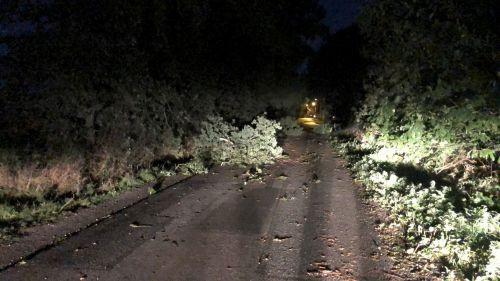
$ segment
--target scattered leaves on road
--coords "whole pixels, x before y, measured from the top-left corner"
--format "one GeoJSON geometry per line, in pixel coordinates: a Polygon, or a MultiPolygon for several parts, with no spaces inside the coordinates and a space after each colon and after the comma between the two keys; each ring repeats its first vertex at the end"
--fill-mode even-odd
{"type": "Polygon", "coordinates": [[[333,247],[337,241],[337,238],[336,237],[326,236],[320,236],[319,239],[320,239],[326,243],[327,247],[333,247]]]}
{"type": "Polygon", "coordinates": [[[293,237],[289,235],[275,235],[275,237],[273,239],[274,242],[281,242],[287,239],[289,239],[293,237]]]}
{"type": "Polygon", "coordinates": [[[330,265],[324,260],[317,260],[312,263],[311,263],[307,269],[307,275],[312,276],[317,278],[320,277],[341,277],[341,272],[336,268],[332,269],[330,265]]]}
{"type": "Polygon", "coordinates": [[[130,225],[130,227],[135,228],[145,228],[153,226],[150,224],[142,224],[136,221],[132,222],[130,225]]]}
{"type": "Polygon", "coordinates": [[[312,176],[312,181],[315,183],[320,183],[321,181],[316,173],[313,173],[312,176]]]}
{"type": "Polygon", "coordinates": [[[263,254],[259,257],[258,262],[258,264],[261,264],[263,262],[267,262],[269,260],[269,256],[271,256],[267,253],[263,254]]]}
{"type": "Polygon", "coordinates": [[[282,173],[280,174],[276,177],[276,179],[281,180],[286,180],[288,177],[286,174],[282,173]]]}

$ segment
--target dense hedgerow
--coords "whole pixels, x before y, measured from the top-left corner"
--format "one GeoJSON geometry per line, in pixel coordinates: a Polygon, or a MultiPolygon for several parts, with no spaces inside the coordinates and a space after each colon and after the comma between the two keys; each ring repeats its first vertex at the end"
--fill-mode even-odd
{"type": "Polygon", "coordinates": [[[366,98],[356,117],[365,131],[360,140],[341,145],[358,177],[365,183],[368,193],[382,206],[389,210],[394,225],[401,229],[408,253],[440,264],[443,272],[449,279],[490,280],[500,277],[499,259],[500,231],[500,189],[498,175],[500,132],[499,128],[497,88],[495,89],[494,56],[496,33],[492,17],[493,2],[457,0],[439,1],[382,1],[371,4],[359,19],[360,28],[368,43],[365,54],[372,63],[365,84],[366,98]]]}
{"type": "Polygon", "coordinates": [[[233,98],[240,95],[240,90],[227,91],[194,88],[182,93],[164,84],[149,81],[135,82],[118,82],[105,92],[81,88],[69,87],[33,98],[32,102],[20,105],[18,110],[11,106],[22,115],[15,118],[10,114],[0,121],[2,133],[0,152],[0,186],[6,188],[43,190],[54,187],[63,192],[78,192],[85,183],[92,182],[104,188],[112,185],[123,176],[133,174],[141,169],[149,167],[152,162],[168,158],[189,158],[193,152],[192,141],[201,131],[205,120],[212,115],[218,115],[227,120],[233,119],[239,127],[251,122],[253,118],[269,109],[286,114],[293,114],[301,96],[297,91],[283,91],[279,94],[272,88],[256,90],[250,98],[233,98]],[[285,103],[288,95],[298,97],[289,99],[285,103]],[[71,168],[73,173],[62,171],[71,168]],[[38,175],[44,179],[33,180],[38,175]]]}
{"type": "Polygon", "coordinates": [[[164,84],[150,81],[114,83],[108,92],[96,91],[84,88],[69,87],[46,96],[35,97],[31,103],[24,103],[19,111],[32,117],[21,116],[17,119],[1,119],[3,134],[0,150],[0,224],[9,228],[46,219],[50,219],[62,211],[99,202],[103,196],[112,195],[118,191],[174,173],[203,173],[211,164],[257,165],[270,162],[281,154],[281,148],[277,145],[276,136],[279,124],[264,117],[253,118],[269,109],[284,115],[294,111],[296,99],[283,103],[287,95],[302,96],[295,91],[282,91],[280,96],[271,88],[255,90],[253,99],[232,99],[238,92],[193,88],[181,94],[176,90],[164,84]],[[28,140],[30,145],[22,145],[24,140],[28,140]],[[231,125],[224,120],[235,120],[231,125]]]}
{"type": "MultiPolygon", "coordinates": [[[[321,23],[322,11],[317,1],[277,1],[278,5],[269,5],[269,0],[262,0],[259,4],[243,2],[236,5],[231,1],[179,1],[174,9],[166,1],[71,1],[47,1],[2,1],[0,21],[1,26],[0,63],[0,225],[13,225],[15,220],[24,217],[20,213],[53,213],[95,195],[112,194],[121,187],[152,179],[156,176],[179,172],[203,171],[206,167],[188,160],[197,157],[194,142],[208,116],[219,116],[242,128],[263,112],[268,112],[269,118],[278,119],[294,111],[303,96],[290,82],[299,80],[294,70],[309,54],[308,40],[324,34],[327,30],[321,23]],[[51,212],[39,212],[41,206],[55,204],[51,212]],[[19,22],[24,22],[27,28],[19,28],[19,22]]],[[[249,129],[243,129],[241,138],[249,137],[243,133],[257,133],[249,129]]],[[[33,216],[33,222],[46,215],[33,216]]],[[[255,159],[244,159],[248,162],[260,162],[255,159]]]]}

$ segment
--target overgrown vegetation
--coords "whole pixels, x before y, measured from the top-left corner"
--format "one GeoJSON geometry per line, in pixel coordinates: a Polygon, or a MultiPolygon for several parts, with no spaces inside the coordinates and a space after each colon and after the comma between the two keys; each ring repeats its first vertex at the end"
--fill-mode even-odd
{"type": "Polygon", "coordinates": [[[201,133],[195,138],[195,154],[198,160],[210,165],[215,164],[226,164],[250,166],[255,166],[270,163],[282,154],[282,148],[278,146],[276,137],[277,131],[281,129],[280,124],[265,118],[264,116],[260,116],[253,120],[250,125],[245,125],[241,130],[226,122],[220,117],[212,117],[202,123],[201,133]]]}
{"type": "MultiPolygon", "coordinates": [[[[122,157],[118,155],[108,155],[104,163],[64,161],[55,158],[53,163],[46,166],[14,166],[8,167],[6,163],[2,163],[0,188],[0,236],[16,231],[19,227],[42,221],[55,219],[61,212],[98,203],[121,192],[177,173],[190,174],[204,173],[212,166],[218,164],[222,165],[226,164],[258,168],[259,165],[270,163],[281,156],[282,150],[277,143],[276,134],[280,127],[279,123],[268,119],[264,116],[259,116],[249,124],[240,129],[226,122],[222,117],[209,116],[207,121],[201,122],[199,134],[194,137],[190,148],[180,145],[174,150],[164,146],[163,155],[161,150],[152,155],[152,159],[122,157]],[[96,175],[86,174],[84,167],[88,170],[94,168],[101,172],[96,175]],[[119,169],[107,165],[122,165],[119,169]],[[181,156],[181,161],[173,162],[181,156]],[[137,163],[137,169],[131,163],[137,163]]],[[[172,136],[170,140],[176,140],[172,136]]]]}
{"type": "Polygon", "coordinates": [[[113,188],[106,191],[99,190],[95,184],[91,183],[79,187],[80,191],[76,193],[67,193],[61,194],[56,186],[52,186],[35,189],[31,188],[27,189],[7,188],[3,187],[0,191],[0,239],[9,238],[12,234],[16,234],[20,227],[27,226],[43,221],[54,221],[63,211],[72,211],[82,207],[87,207],[101,202],[117,195],[121,192],[140,186],[158,179],[158,177],[171,175],[169,171],[163,171],[156,168],[148,170],[142,170],[134,176],[124,176],[111,187],[113,188]]]}
{"type": "Polygon", "coordinates": [[[280,126],[272,120],[294,113],[303,96],[301,83],[289,83],[297,78],[295,69],[311,51],[305,40],[322,34],[324,29],[320,22],[323,13],[316,1],[261,1],[236,5],[231,1],[131,1],[63,1],[4,1],[1,6],[0,101],[0,226],[4,230],[52,218],[62,211],[94,203],[121,190],[174,173],[201,173],[214,164],[258,165],[269,162],[280,154],[275,135],[280,126]],[[221,132],[219,125],[227,129],[221,132]]]}
{"type": "Polygon", "coordinates": [[[298,124],[297,119],[295,116],[287,116],[283,118],[281,118],[279,123],[280,123],[282,129],[282,133],[286,136],[299,136],[303,134],[304,132],[303,128],[298,124]]]}
{"type": "Polygon", "coordinates": [[[41,101],[36,103],[38,119],[34,131],[54,137],[44,141],[45,153],[27,153],[14,147],[4,147],[0,153],[0,223],[3,233],[13,232],[20,226],[29,225],[38,221],[53,220],[60,212],[97,203],[124,190],[177,173],[189,174],[206,172],[212,165],[221,164],[256,166],[271,162],[281,154],[281,148],[277,145],[276,132],[281,129],[280,124],[263,116],[252,118],[271,106],[277,111],[287,113],[293,105],[280,102],[278,97],[259,100],[235,100],[231,103],[218,102],[225,97],[218,93],[206,93],[202,96],[194,93],[178,95],[166,85],[148,82],[142,87],[139,95],[120,83],[110,95],[117,95],[110,102],[108,97],[101,98],[95,93],[74,89],[63,102],[63,96],[52,95],[53,99],[61,99],[59,110],[53,111],[53,101],[41,101]],[[221,116],[222,111],[225,116],[238,117],[230,124],[221,116]],[[246,107],[246,112],[238,110],[244,103],[246,107]],[[197,103],[203,103],[204,107],[198,107],[197,103]]]}
{"type": "Polygon", "coordinates": [[[332,133],[333,131],[333,126],[328,123],[323,123],[313,128],[313,132],[322,135],[328,135],[332,133]]]}
{"type": "Polygon", "coordinates": [[[500,251],[500,190],[498,173],[500,141],[498,107],[498,90],[493,87],[498,81],[494,71],[495,43],[498,38],[492,1],[402,1],[398,2],[381,0],[368,7],[360,19],[361,30],[368,43],[365,54],[372,63],[368,77],[365,82],[366,98],[356,117],[364,132],[361,138],[336,138],[336,146],[349,159],[356,176],[364,182],[368,194],[389,212],[392,226],[400,230],[407,253],[428,261],[437,262],[440,271],[451,280],[498,280],[500,273],[499,255],[500,251]]]}

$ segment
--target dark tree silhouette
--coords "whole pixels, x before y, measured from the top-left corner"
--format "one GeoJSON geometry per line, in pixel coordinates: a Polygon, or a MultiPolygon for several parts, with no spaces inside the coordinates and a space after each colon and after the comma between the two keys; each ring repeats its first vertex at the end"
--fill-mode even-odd
{"type": "MultiPolygon", "coordinates": [[[[102,127],[91,123],[101,111],[110,110],[126,96],[132,96],[134,101],[150,99],[156,95],[171,98],[166,109],[161,107],[152,115],[166,117],[166,112],[175,131],[187,131],[184,124],[200,122],[203,114],[216,107],[230,113],[227,118],[242,116],[236,111],[244,109],[236,102],[245,98],[240,95],[257,95],[256,89],[265,85],[269,87],[285,84],[296,79],[295,67],[312,51],[306,40],[321,35],[327,31],[321,22],[323,11],[315,0],[259,0],[255,1],[203,0],[153,0],[149,1],[87,0],[54,0],[22,1],[4,0],[2,4],[0,21],[2,31],[0,35],[9,48],[7,55],[1,58],[1,80],[5,82],[0,94],[0,131],[1,145],[11,144],[22,147],[36,142],[38,147],[51,147],[52,141],[65,142],[58,135],[70,136],[88,146],[86,138],[81,135],[82,124],[88,124],[92,130],[103,133],[102,127]],[[184,104],[179,100],[181,96],[190,100],[199,99],[198,107],[184,104]],[[176,118],[184,120],[182,126],[176,118]],[[24,26],[24,31],[15,31],[24,26]]],[[[262,101],[261,112],[266,109],[265,98],[252,99],[262,101]]],[[[249,112],[259,112],[255,105],[249,112]]],[[[137,118],[131,113],[130,120],[137,118]]]]}
{"type": "MultiPolygon", "coordinates": [[[[81,1],[56,0],[28,3],[11,1],[8,10],[32,24],[36,31],[29,36],[9,38],[10,56],[9,67],[18,69],[10,75],[22,79],[19,83],[39,83],[65,75],[86,84],[98,84],[110,79],[126,79],[132,76],[148,76],[154,79],[184,85],[196,80],[224,83],[254,82],[263,80],[276,81],[290,78],[295,67],[311,51],[305,40],[326,32],[320,21],[324,14],[315,0],[238,1],[217,0],[205,1],[198,0],[136,1],[81,1]],[[38,23],[43,18],[45,24],[38,23]]],[[[16,85],[15,81],[9,81],[11,85],[16,85]]]]}
{"type": "Polygon", "coordinates": [[[362,43],[362,39],[358,26],[354,25],[329,36],[324,44],[315,56],[311,59],[309,67],[308,80],[309,87],[315,96],[324,97],[326,101],[331,107],[332,114],[340,118],[343,123],[347,123],[352,115],[352,108],[357,106],[361,102],[363,95],[362,83],[366,70],[366,63],[361,53],[362,43]]]}

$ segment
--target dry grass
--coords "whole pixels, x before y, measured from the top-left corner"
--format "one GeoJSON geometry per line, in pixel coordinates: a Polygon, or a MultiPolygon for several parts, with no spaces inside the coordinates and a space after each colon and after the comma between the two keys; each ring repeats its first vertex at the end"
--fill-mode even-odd
{"type": "Polygon", "coordinates": [[[92,181],[98,183],[99,189],[102,191],[109,191],[114,188],[114,186],[119,178],[133,173],[133,170],[126,156],[118,157],[107,151],[102,151],[94,156],[89,165],[89,171],[90,177],[92,181]]]}
{"type": "Polygon", "coordinates": [[[19,168],[13,169],[4,164],[0,164],[0,187],[8,189],[12,189],[20,191],[25,191],[32,190],[43,191],[51,189],[56,189],[60,194],[71,193],[75,193],[79,192],[84,180],[82,173],[83,169],[83,159],[72,159],[61,160],[42,168],[38,167],[32,163],[19,168]]]}

